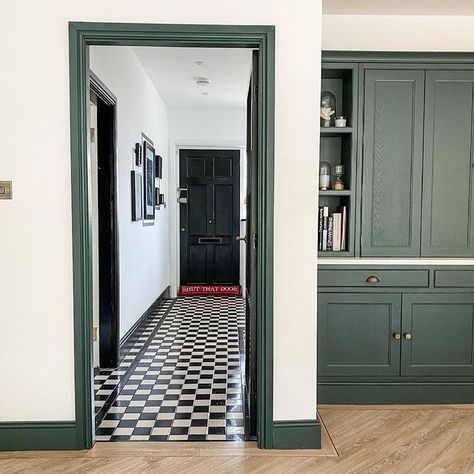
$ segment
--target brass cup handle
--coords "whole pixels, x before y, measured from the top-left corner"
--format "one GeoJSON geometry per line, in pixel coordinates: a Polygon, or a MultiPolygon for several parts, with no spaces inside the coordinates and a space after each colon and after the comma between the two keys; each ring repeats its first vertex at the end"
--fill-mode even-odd
{"type": "Polygon", "coordinates": [[[368,283],[375,284],[380,282],[380,278],[379,277],[375,275],[370,275],[372,276],[367,277],[366,282],[368,283]]]}
{"type": "Polygon", "coordinates": [[[410,333],[404,333],[404,338],[407,340],[411,340],[412,338],[412,334],[410,333]]]}
{"type": "Polygon", "coordinates": [[[399,333],[394,333],[393,336],[395,340],[400,340],[401,338],[401,334],[399,333]]]}

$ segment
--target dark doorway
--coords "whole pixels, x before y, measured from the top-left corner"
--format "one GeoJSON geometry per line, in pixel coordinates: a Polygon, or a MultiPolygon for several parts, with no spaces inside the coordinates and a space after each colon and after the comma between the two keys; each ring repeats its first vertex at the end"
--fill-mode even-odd
{"type": "Polygon", "coordinates": [[[202,284],[209,285],[218,284],[239,285],[239,227],[240,217],[239,213],[240,185],[240,152],[236,150],[187,150],[180,150],[180,185],[181,190],[180,213],[180,284],[202,284]]]}
{"type": "Polygon", "coordinates": [[[96,76],[91,71],[90,76],[90,92],[91,102],[97,106],[97,128],[95,132],[97,147],[98,238],[98,249],[99,327],[99,363],[101,368],[116,368],[119,363],[119,278],[118,255],[118,238],[116,158],[115,134],[116,126],[116,98],[96,76]]]}

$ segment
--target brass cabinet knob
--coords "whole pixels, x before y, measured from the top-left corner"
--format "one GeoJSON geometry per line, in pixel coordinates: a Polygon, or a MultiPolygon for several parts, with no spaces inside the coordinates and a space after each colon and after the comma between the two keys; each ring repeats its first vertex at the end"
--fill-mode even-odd
{"type": "Polygon", "coordinates": [[[406,333],[405,332],[404,337],[406,340],[411,340],[412,338],[412,334],[408,333],[406,333]]]}
{"type": "Polygon", "coordinates": [[[399,333],[394,333],[393,336],[395,340],[400,340],[401,338],[401,334],[399,333]]]}
{"type": "Polygon", "coordinates": [[[375,275],[370,275],[366,280],[367,283],[375,284],[380,282],[380,278],[379,277],[375,275]]]}

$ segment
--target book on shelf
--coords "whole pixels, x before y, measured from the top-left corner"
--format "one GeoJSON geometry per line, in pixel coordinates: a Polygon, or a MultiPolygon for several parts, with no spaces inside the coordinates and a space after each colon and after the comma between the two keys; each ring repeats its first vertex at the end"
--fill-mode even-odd
{"type": "Polygon", "coordinates": [[[347,218],[348,214],[347,210],[347,206],[338,206],[337,211],[331,214],[328,206],[320,206],[318,212],[318,249],[322,251],[343,251],[347,250],[347,218]]]}
{"type": "Polygon", "coordinates": [[[327,246],[326,250],[329,251],[333,250],[333,216],[329,216],[328,219],[328,227],[327,242],[327,246]]]}
{"type": "Polygon", "coordinates": [[[318,248],[321,252],[322,249],[323,231],[323,207],[319,207],[318,222],[318,248]]]}
{"type": "Polygon", "coordinates": [[[329,208],[327,207],[323,207],[323,219],[322,244],[322,251],[327,251],[327,242],[328,226],[329,208]]]}
{"type": "Polygon", "coordinates": [[[347,206],[339,206],[337,211],[341,213],[341,239],[340,250],[344,251],[347,250],[347,224],[348,210],[347,206]]]}

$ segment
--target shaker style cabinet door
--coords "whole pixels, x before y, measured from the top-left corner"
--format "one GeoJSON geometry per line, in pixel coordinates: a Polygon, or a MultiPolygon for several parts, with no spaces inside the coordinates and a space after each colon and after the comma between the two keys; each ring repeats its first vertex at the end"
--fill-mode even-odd
{"type": "Polygon", "coordinates": [[[474,71],[427,71],[426,76],[425,141],[424,148],[422,245],[422,256],[455,257],[474,257],[474,227],[473,140],[473,105],[474,71]]]}
{"type": "Polygon", "coordinates": [[[474,295],[465,293],[461,294],[449,293],[445,294],[403,294],[402,331],[402,363],[401,372],[402,376],[474,376],[474,295]]]}
{"type": "Polygon", "coordinates": [[[424,91],[424,71],[412,70],[365,70],[363,151],[361,251],[362,256],[420,256],[422,162],[424,91]]]}
{"type": "Polygon", "coordinates": [[[319,293],[318,298],[318,375],[323,376],[373,376],[377,375],[398,376],[400,365],[400,352],[401,294],[362,294],[340,293],[319,293]]]}

